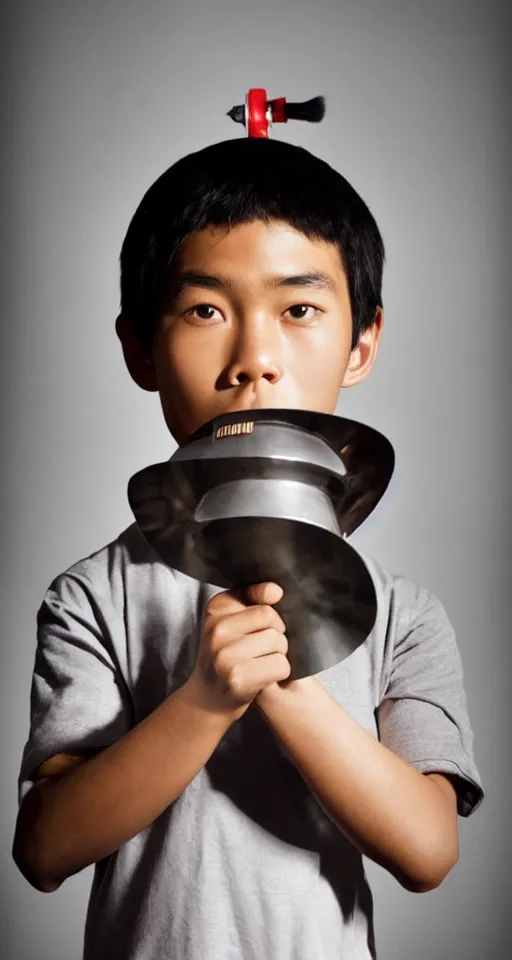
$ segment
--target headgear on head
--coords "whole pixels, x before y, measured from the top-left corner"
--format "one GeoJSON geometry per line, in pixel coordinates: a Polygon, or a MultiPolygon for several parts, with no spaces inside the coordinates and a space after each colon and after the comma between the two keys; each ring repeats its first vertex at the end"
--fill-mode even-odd
{"type": "Polygon", "coordinates": [[[261,88],[251,88],[246,95],[245,104],[233,106],[227,113],[234,121],[245,125],[248,137],[268,138],[270,128],[273,123],[285,123],[290,119],[319,123],[323,119],[325,112],[325,97],[318,96],[304,102],[287,102],[285,97],[268,100],[266,90],[261,88]]]}

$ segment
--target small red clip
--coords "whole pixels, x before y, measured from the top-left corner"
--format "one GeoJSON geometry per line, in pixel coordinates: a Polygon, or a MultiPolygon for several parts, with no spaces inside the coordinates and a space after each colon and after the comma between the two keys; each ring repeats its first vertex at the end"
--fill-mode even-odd
{"type": "Polygon", "coordinates": [[[249,90],[246,96],[246,125],[248,136],[251,137],[268,138],[270,124],[272,119],[270,110],[267,106],[267,93],[265,89],[258,88],[254,88],[249,90]]]}

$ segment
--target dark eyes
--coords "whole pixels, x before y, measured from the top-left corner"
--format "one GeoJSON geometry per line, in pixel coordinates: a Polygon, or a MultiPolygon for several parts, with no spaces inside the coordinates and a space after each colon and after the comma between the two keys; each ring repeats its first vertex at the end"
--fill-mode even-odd
{"type": "Polygon", "coordinates": [[[197,313],[201,319],[206,319],[204,320],[212,319],[211,315],[206,315],[208,310],[209,311],[215,312],[215,308],[207,304],[200,304],[186,313],[197,313]]]}
{"type": "MultiPolygon", "coordinates": [[[[286,312],[292,314],[292,319],[297,320],[301,320],[312,319],[314,314],[320,312],[318,308],[308,304],[293,304],[286,312]],[[313,311],[313,314],[308,314],[307,311],[313,311]]],[[[213,314],[221,312],[211,305],[206,303],[202,303],[195,306],[186,311],[186,315],[196,315],[198,319],[207,321],[214,319],[213,314]]]]}
{"type": "MultiPolygon", "coordinates": [[[[306,310],[304,311],[312,310],[316,312],[316,308],[310,305],[304,304],[296,304],[288,309],[290,310],[286,312],[306,310]]],[[[293,319],[306,319],[305,314],[301,314],[293,315],[293,319]]]]}

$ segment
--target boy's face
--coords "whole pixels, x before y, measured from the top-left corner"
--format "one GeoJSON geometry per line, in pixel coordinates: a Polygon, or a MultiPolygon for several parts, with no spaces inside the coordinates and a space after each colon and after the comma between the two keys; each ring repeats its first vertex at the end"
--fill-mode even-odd
{"type": "Polygon", "coordinates": [[[336,247],[321,240],[311,240],[284,221],[256,222],[234,226],[208,227],[187,237],[176,258],[169,294],[155,331],[152,359],[144,359],[133,342],[127,324],[119,317],[117,327],[131,375],[144,389],[158,390],[168,428],[179,445],[205,422],[222,413],[251,408],[295,408],[334,413],[341,387],[358,383],[368,374],[376,355],[382,324],[382,311],[378,308],[373,326],[363,334],[356,348],[351,354],[352,322],[347,279],[336,247]]]}

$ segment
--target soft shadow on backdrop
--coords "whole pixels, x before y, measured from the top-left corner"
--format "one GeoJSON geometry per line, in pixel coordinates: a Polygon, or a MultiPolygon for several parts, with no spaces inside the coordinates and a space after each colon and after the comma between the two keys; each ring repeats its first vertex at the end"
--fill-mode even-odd
{"type": "Polygon", "coordinates": [[[308,147],[343,173],[368,202],[384,234],[388,257],[384,286],[385,326],[380,356],[367,383],[342,394],[337,412],[370,423],[391,438],[398,457],[395,477],[383,503],[356,535],[355,541],[389,568],[429,586],[442,599],[455,626],[463,659],[476,754],[487,795],[481,810],[461,826],[461,861],[439,890],[420,896],[409,895],[378,867],[368,864],[376,903],[376,929],[380,960],[505,957],[512,947],[507,911],[510,900],[509,745],[511,662],[508,629],[510,502],[506,473],[510,462],[510,181],[509,8],[499,2],[372,0],[317,2],[145,2],[33,2],[3,4],[2,77],[2,347],[1,351],[2,467],[0,474],[2,511],[1,780],[1,953],[8,958],[79,960],[92,867],[68,881],[51,897],[32,890],[9,857],[17,809],[16,778],[28,729],[30,681],[35,647],[35,615],[47,585],[56,574],[116,536],[132,520],[125,495],[128,478],[139,468],[170,455],[174,447],[164,428],[157,397],[138,391],[125,371],[113,325],[118,307],[117,260],[127,223],[148,185],[178,157],[212,142],[245,134],[224,115],[254,85],[299,101],[321,93],[327,97],[327,117],[319,127],[295,124],[274,128],[274,135],[308,147]]]}

